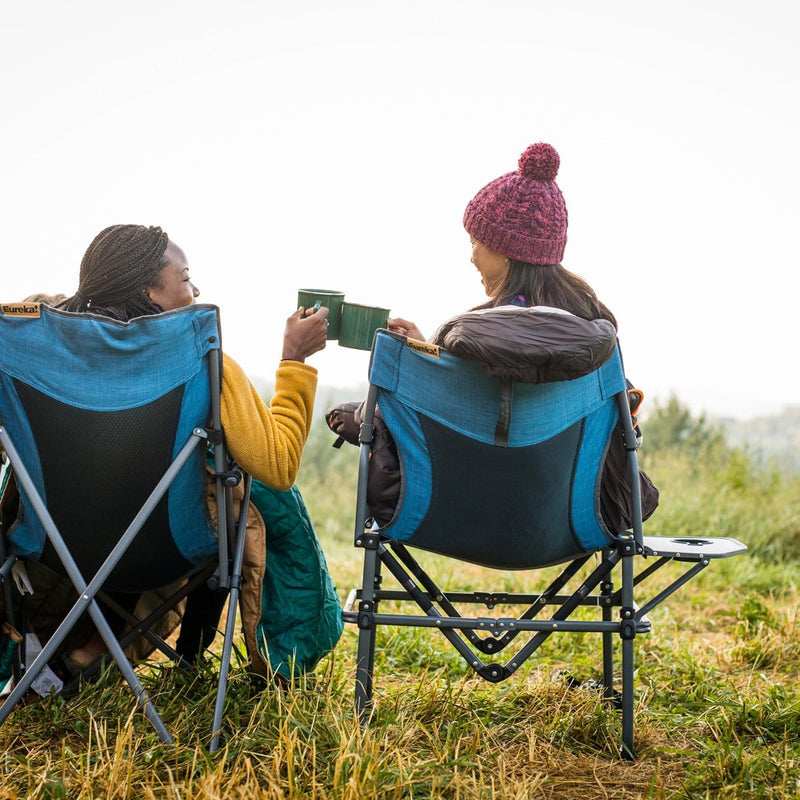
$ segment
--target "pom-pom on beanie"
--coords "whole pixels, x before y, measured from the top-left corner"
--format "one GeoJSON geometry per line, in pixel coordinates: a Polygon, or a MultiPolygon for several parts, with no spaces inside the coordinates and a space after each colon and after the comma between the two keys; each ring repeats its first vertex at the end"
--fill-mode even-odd
{"type": "Polygon", "coordinates": [[[560,163],[558,152],[550,144],[538,143],[529,146],[519,158],[518,170],[499,177],[482,188],[466,207],[463,223],[466,230],[472,237],[491,249],[509,258],[533,264],[557,264],[562,260],[566,242],[567,212],[563,196],[555,181],[560,163]]]}

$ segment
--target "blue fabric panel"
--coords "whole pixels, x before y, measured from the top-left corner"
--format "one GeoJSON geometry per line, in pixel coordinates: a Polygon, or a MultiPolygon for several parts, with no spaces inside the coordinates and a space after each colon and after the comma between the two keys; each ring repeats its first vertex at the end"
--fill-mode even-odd
{"type": "Polygon", "coordinates": [[[586,419],[583,438],[576,465],[571,502],[572,523],[574,535],[588,551],[607,545],[609,535],[601,521],[599,502],[599,485],[604,457],[609,438],[618,418],[616,403],[613,398],[589,414],[586,419]]]}
{"type": "MultiPolygon", "coordinates": [[[[0,420],[10,435],[34,483],[46,502],[41,466],[31,430],[18,397],[12,379],[7,375],[0,372],[0,420]]],[[[22,525],[15,526],[11,539],[14,551],[23,557],[38,558],[41,554],[45,541],[45,532],[35,515],[30,512],[22,525]]],[[[23,503],[30,508],[26,493],[20,488],[23,503]]]]}
{"type": "MultiPolygon", "coordinates": [[[[181,385],[185,385],[173,454],[177,453],[197,425],[205,426],[209,418],[208,353],[220,347],[218,308],[208,305],[196,305],[158,315],[138,318],[125,323],[94,315],[61,312],[42,305],[40,318],[0,316],[0,417],[46,503],[46,495],[38,453],[11,379],[16,378],[62,403],[94,411],[115,411],[142,406],[181,385]]],[[[204,476],[205,453],[202,443],[171,486],[168,497],[170,522],[175,543],[185,558],[194,564],[216,552],[218,546],[205,509],[204,476]]],[[[31,511],[14,528],[12,540],[15,551],[24,556],[38,557],[45,542],[44,529],[31,511]]]]}
{"type": "Polygon", "coordinates": [[[396,442],[404,478],[398,505],[399,510],[390,524],[392,538],[404,541],[409,539],[427,514],[431,499],[433,480],[430,456],[416,412],[396,399],[396,395],[378,389],[378,404],[387,426],[396,442]],[[408,481],[410,475],[412,480],[408,481]]]}
{"type": "Polygon", "coordinates": [[[92,315],[61,312],[42,306],[40,319],[0,316],[1,333],[0,372],[16,377],[60,401],[83,408],[99,410],[115,410],[140,405],[184,383],[203,368],[202,358],[210,349],[219,349],[218,312],[214,306],[195,306],[123,323],[92,315]],[[109,359],[113,359],[113,372],[109,371],[109,359]],[[105,380],[91,380],[102,374],[105,380]]]}
{"type": "MultiPolygon", "coordinates": [[[[489,443],[494,443],[494,434],[499,408],[496,381],[488,377],[479,363],[456,358],[446,353],[437,358],[419,353],[407,346],[404,339],[379,331],[376,336],[370,369],[370,381],[396,398],[395,402],[422,412],[427,416],[472,438],[489,443]]],[[[378,401],[385,417],[387,411],[384,402],[378,401]]]]}
{"type": "Polygon", "coordinates": [[[618,350],[598,370],[576,379],[562,382],[538,384],[515,383],[514,388],[511,423],[509,433],[509,446],[523,446],[539,442],[549,438],[574,424],[577,420],[590,415],[612,400],[616,393],[625,389],[625,381],[618,350]]]}
{"type": "MultiPolygon", "coordinates": [[[[193,564],[200,563],[218,551],[218,543],[206,512],[206,447],[201,443],[194,451],[182,470],[177,475],[168,494],[169,519],[174,541],[183,556],[193,564]]],[[[202,361],[204,369],[190,379],[185,386],[182,406],[178,424],[173,458],[188,439],[195,427],[206,424],[210,410],[210,398],[206,363],[202,361]]]]}
{"type": "MultiPolygon", "coordinates": [[[[488,376],[480,363],[460,359],[443,352],[436,358],[417,352],[405,344],[405,340],[380,331],[376,337],[370,368],[370,381],[385,391],[380,406],[386,418],[386,398],[391,394],[397,403],[417,411],[471,438],[493,445],[500,404],[497,380],[488,376]]],[[[514,384],[513,414],[509,435],[509,446],[525,446],[548,439],[602,405],[625,386],[618,350],[599,370],[572,381],[546,384],[514,384]]]]}

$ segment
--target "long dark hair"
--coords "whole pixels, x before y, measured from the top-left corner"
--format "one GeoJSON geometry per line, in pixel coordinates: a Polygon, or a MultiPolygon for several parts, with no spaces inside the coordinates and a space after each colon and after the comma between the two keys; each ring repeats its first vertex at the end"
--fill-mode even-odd
{"type": "Polygon", "coordinates": [[[609,321],[617,328],[617,323],[613,314],[597,297],[593,289],[584,279],[569,271],[559,264],[537,265],[510,259],[508,272],[500,289],[492,299],[472,310],[491,308],[512,303],[519,304],[521,298],[526,306],[548,306],[565,310],[579,317],[589,320],[601,318],[609,321]]]}
{"type": "Polygon", "coordinates": [[[123,321],[136,317],[160,313],[163,309],[149,298],[145,290],[150,287],[159,285],[159,273],[167,263],[164,256],[169,240],[167,235],[160,227],[135,225],[112,225],[100,232],[88,247],[81,262],[78,292],[58,305],[64,310],[78,312],[91,312],[123,321]]]}

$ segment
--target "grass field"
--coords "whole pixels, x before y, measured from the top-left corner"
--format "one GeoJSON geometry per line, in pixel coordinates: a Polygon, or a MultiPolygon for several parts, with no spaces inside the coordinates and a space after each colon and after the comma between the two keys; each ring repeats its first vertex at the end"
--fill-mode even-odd
{"type": "MultiPolygon", "coordinates": [[[[71,699],[58,697],[17,709],[0,731],[1,775],[0,798],[555,798],[788,798],[800,795],[800,712],[797,566],[800,562],[800,478],[757,467],[747,453],[727,448],[712,435],[661,444],[645,465],[662,491],[662,505],[647,526],[648,534],[710,534],[734,536],[750,546],[749,555],[716,563],[651,614],[653,633],[637,638],[637,761],[619,761],[619,718],[585,682],[601,675],[597,635],[553,636],[525,670],[498,686],[465,675],[464,665],[433,631],[396,630],[379,636],[375,713],[366,731],[357,726],[352,709],[355,632],[347,628],[336,650],[312,673],[287,688],[255,683],[240,669],[233,669],[223,751],[210,757],[204,747],[211,722],[216,663],[210,659],[197,674],[154,662],[139,671],[177,742],[164,747],[134,705],[115,668],[71,699]]],[[[351,546],[354,452],[328,451],[327,430],[312,441],[300,482],[342,598],[358,579],[358,554],[351,546]]],[[[477,586],[498,577],[467,566],[458,575],[477,586]]],[[[521,574],[499,576],[509,587],[529,587],[521,574]]],[[[445,586],[454,569],[442,561],[438,565],[445,586]]]]}

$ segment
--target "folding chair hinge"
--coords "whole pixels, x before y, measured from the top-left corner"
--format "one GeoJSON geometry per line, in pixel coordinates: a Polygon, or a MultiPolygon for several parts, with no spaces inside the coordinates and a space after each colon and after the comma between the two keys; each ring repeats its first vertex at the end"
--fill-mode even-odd
{"type": "Polygon", "coordinates": [[[509,677],[512,673],[508,668],[500,664],[494,663],[486,665],[477,671],[478,675],[479,675],[486,680],[495,683],[500,682],[509,677]]]}
{"type": "Polygon", "coordinates": [[[620,624],[620,635],[622,639],[633,639],[636,634],[636,627],[635,610],[631,607],[622,607],[620,610],[621,623],[620,624]]]}
{"type": "Polygon", "coordinates": [[[374,533],[366,532],[355,540],[355,546],[367,549],[377,550],[380,543],[380,535],[374,533]]]}
{"type": "Polygon", "coordinates": [[[482,592],[475,592],[474,595],[476,601],[485,605],[490,610],[499,603],[503,603],[508,599],[508,592],[494,592],[490,593],[482,592]]]}
{"type": "Polygon", "coordinates": [[[214,478],[221,478],[224,488],[232,488],[236,486],[240,483],[242,476],[241,470],[236,469],[228,471],[218,472],[212,473],[214,478]]]}
{"type": "Polygon", "coordinates": [[[622,437],[624,449],[629,452],[638,450],[641,443],[641,438],[636,436],[635,432],[632,430],[628,431],[624,429],[622,437]]]}
{"type": "Polygon", "coordinates": [[[638,547],[634,537],[618,539],[618,545],[620,552],[623,557],[631,557],[637,554],[637,552],[641,552],[641,548],[638,547]]]}
{"type": "Polygon", "coordinates": [[[359,604],[358,618],[357,622],[359,629],[369,630],[374,628],[374,603],[370,601],[366,601],[362,600],[359,604]]]}
{"type": "Polygon", "coordinates": [[[365,422],[360,425],[359,434],[359,442],[362,444],[367,444],[372,443],[375,424],[369,424],[365,422]]]}
{"type": "Polygon", "coordinates": [[[211,428],[207,428],[205,429],[208,442],[214,445],[222,445],[224,441],[224,435],[222,430],[211,428]]]}

